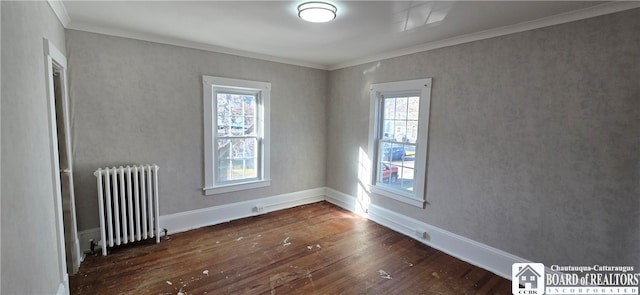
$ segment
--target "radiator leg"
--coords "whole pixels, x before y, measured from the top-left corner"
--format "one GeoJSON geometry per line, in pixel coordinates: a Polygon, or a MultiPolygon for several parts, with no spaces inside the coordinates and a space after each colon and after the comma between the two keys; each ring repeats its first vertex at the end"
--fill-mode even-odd
{"type": "Polygon", "coordinates": [[[92,238],[90,241],[90,250],[91,252],[89,253],[94,254],[95,252],[95,247],[96,245],[94,241],[93,240],[92,238]]]}

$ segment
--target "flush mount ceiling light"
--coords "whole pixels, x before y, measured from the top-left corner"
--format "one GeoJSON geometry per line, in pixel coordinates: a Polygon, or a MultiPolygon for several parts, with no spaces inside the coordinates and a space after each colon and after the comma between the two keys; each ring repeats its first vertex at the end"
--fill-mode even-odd
{"type": "Polygon", "coordinates": [[[333,5],[323,2],[306,2],[298,5],[298,16],[302,19],[309,22],[320,23],[328,22],[333,20],[336,16],[337,8],[333,5]]]}

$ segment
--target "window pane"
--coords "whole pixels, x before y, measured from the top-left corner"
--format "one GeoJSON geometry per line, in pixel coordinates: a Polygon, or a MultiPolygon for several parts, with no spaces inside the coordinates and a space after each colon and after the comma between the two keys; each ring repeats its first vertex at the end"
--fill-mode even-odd
{"type": "Polygon", "coordinates": [[[377,178],[378,183],[401,190],[409,191],[413,191],[414,181],[414,169],[416,146],[418,131],[419,97],[397,97],[393,98],[384,98],[382,114],[383,120],[380,137],[382,139],[379,147],[379,160],[378,164],[379,170],[377,178]]]}
{"type": "Polygon", "coordinates": [[[217,153],[218,159],[229,159],[230,157],[231,144],[231,140],[227,139],[220,139],[218,140],[217,141],[217,153]]]}
{"type": "Polygon", "coordinates": [[[395,125],[395,141],[400,142],[406,142],[406,134],[407,128],[406,124],[407,122],[403,120],[396,120],[395,125]]]}
{"type": "Polygon", "coordinates": [[[246,139],[242,138],[240,139],[231,139],[232,144],[232,148],[231,157],[234,159],[238,159],[251,158],[255,157],[256,153],[257,139],[251,138],[246,139]]]}
{"type": "Polygon", "coordinates": [[[244,117],[242,116],[231,116],[231,121],[230,125],[231,135],[235,136],[239,136],[244,134],[244,117]]]}
{"type": "Polygon", "coordinates": [[[418,132],[418,121],[407,121],[406,126],[406,139],[408,140],[404,141],[410,143],[415,143],[417,142],[418,132]]]}
{"type": "Polygon", "coordinates": [[[250,138],[248,139],[242,138],[240,139],[224,139],[218,140],[218,166],[217,181],[238,180],[258,177],[257,172],[257,138],[250,138]]]}
{"type": "Polygon", "coordinates": [[[390,120],[384,120],[382,130],[383,128],[383,135],[382,139],[391,141],[394,140],[395,122],[396,121],[390,120]]]}
{"type": "MultiPolygon", "coordinates": [[[[378,179],[378,184],[383,184],[390,187],[401,190],[413,192],[414,188],[414,169],[401,164],[397,165],[386,162],[380,162],[380,171],[378,179]]],[[[394,163],[399,163],[397,162],[391,162],[394,163]]]]}
{"type": "Polygon", "coordinates": [[[384,101],[384,107],[383,116],[385,120],[391,120],[395,119],[395,98],[385,98],[384,101]]]}
{"type": "Polygon", "coordinates": [[[403,190],[412,191],[414,190],[414,170],[415,169],[404,166],[400,168],[400,175],[399,184],[403,190]]]}
{"type": "Polygon", "coordinates": [[[220,136],[228,136],[230,123],[230,117],[221,115],[217,117],[217,135],[220,136]]]}
{"type": "Polygon", "coordinates": [[[225,181],[230,180],[229,176],[230,166],[229,168],[230,163],[228,160],[226,161],[219,161],[218,163],[217,180],[220,181],[225,181]]]}
{"type": "Polygon", "coordinates": [[[255,169],[253,169],[253,160],[249,159],[249,160],[244,159],[242,160],[233,160],[233,166],[231,170],[231,180],[235,180],[252,178],[256,178],[257,176],[255,169]]]}
{"type": "Polygon", "coordinates": [[[419,97],[409,97],[408,100],[408,112],[407,119],[412,120],[418,120],[419,116],[419,97]]]}
{"type": "Polygon", "coordinates": [[[216,107],[218,116],[222,116],[229,115],[230,113],[228,101],[228,97],[231,95],[219,93],[217,95],[217,105],[216,107]]]}
{"type": "Polygon", "coordinates": [[[405,96],[400,98],[396,98],[395,115],[395,119],[407,119],[407,114],[408,108],[407,106],[408,100],[405,96]]]}
{"type": "Polygon", "coordinates": [[[405,162],[409,161],[413,161],[415,160],[416,146],[414,145],[405,145],[404,148],[404,160],[405,162]]]}
{"type": "Polygon", "coordinates": [[[383,143],[381,148],[382,152],[381,153],[383,162],[384,161],[396,161],[401,160],[404,156],[404,148],[402,144],[383,143]]]}
{"type": "Polygon", "coordinates": [[[257,131],[255,127],[256,117],[256,96],[252,95],[221,93],[217,93],[217,141],[217,182],[230,181],[254,178],[258,177],[257,171],[258,141],[256,137],[257,131]],[[230,138],[219,138],[221,137],[232,137],[230,138]],[[246,138],[246,136],[251,136],[251,138],[246,138]]]}
{"type": "Polygon", "coordinates": [[[381,164],[381,166],[379,180],[380,183],[389,184],[394,184],[397,182],[398,176],[398,171],[396,167],[391,168],[393,167],[391,165],[387,164],[381,164]]]}
{"type": "Polygon", "coordinates": [[[229,180],[230,163],[231,165],[230,158],[231,144],[231,140],[227,139],[223,139],[221,140],[217,140],[217,171],[216,175],[218,180],[222,181],[229,180]]]}
{"type": "Polygon", "coordinates": [[[249,96],[245,95],[244,98],[245,103],[243,107],[244,107],[244,114],[248,116],[252,116],[255,115],[256,101],[256,97],[254,96],[249,96]]]}
{"type": "Polygon", "coordinates": [[[218,118],[217,122],[218,136],[231,136],[254,135],[256,134],[255,125],[256,103],[256,96],[252,95],[243,95],[219,93],[217,95],[217,108],[218,118]]]}
{"type": "Polygon", "coordinates": [[[415,143],[417,140],[417,132],[419,109],[419,97],[396,97],[394,98],[384,98],[382,114],[383,119],[382,130],[380,135],[383,140],[402,142],[415,143]]]}
{"type": "Polygon", "coordinates": [[[243,103],[242,96],[238,95],[230,94],[227,95],[227,100],[229,105],[229,109],[232,115],[241,115],[243,111],[243,103]]]}
{"type": "Polygon", "coordinates": [[[244,135],[256,135],[255,121],[255,117],[251,116],[245,116],[244,119],[244,135]]]}

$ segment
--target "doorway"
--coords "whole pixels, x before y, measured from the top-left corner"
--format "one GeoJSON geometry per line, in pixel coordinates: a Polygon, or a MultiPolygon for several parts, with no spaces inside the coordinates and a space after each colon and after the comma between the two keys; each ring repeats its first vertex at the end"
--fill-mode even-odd
{"type": "Polygon", "coordinates": [[[50,126],[50,135],[52,166],[52,175],[54,186],[54,198],[56,222],[56,234],[58,242],[58,250],[61,278],[68,290],[68,274],[73,274],[77,272],[82,258],[79,246],[77,230],[75,202],[73,183],[72,159],[71,146],[69,107],[67,88],[67,66],[65,56],[48,40],[44,38],[45,59],[50,126]]]}

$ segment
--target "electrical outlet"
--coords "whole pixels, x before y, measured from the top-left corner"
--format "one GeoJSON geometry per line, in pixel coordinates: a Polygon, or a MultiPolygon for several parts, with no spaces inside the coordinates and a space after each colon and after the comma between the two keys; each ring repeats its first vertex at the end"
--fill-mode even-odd
{"type": "Polygon", "coordinates": [[[415,234],[418,237],[422,239],[428,239],[428,233],[425,231],[420,229],[416,229],[415,234]]]}

